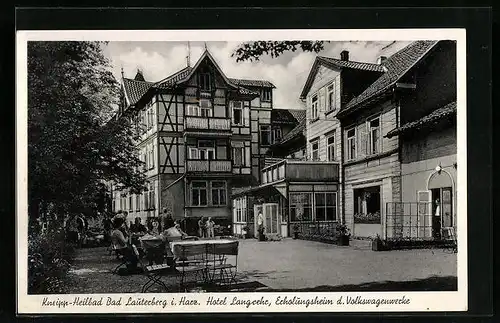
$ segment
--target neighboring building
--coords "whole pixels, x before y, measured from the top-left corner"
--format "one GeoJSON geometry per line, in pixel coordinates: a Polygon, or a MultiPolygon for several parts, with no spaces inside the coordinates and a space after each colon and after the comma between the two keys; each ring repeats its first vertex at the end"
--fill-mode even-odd
{"type": "Polygon", "coordinates": [[[176,219],[184,219],[188,230],[194,229],[197,220],[202,216],[211,216],[217,224],[226,225],[231,223],[231,205],[228,197],[233,188],[255,185],[260,181],[260,168],[266,152],[272,141],[271,111],[274,85],[267,81],[231,79],[225,75],[209,52],[205,51],[194,67],[187,67],[158,82],[147,82],[139,71],[134,79],[123,78],[124,103],[120,109],[120,117],[132,117],[142,132],[137,148],[144,163],[148,189],[140,196],[114,191],[114,210],[127,210],[130,218],[139,217],[144,219],[161,215],[163,209],[170,211],[176,219]]]}
{"type": "MultiPolygon", "coordinates": [[[[385,72],[383,65],[361,62],[349,61],[349,52],[344,50],[340,55],[340,59],[318,56],[312,67],[300,97],[306,104],[306,148],[308,160],[337,162],[339,166],[339,183],[342,184],[342,134],[340,122],[337,118],[338,114],[352,98],[358,95],[385,72]]],[[[341,185],[335,195],[338,206],[343,205],[342,187],[341,185]]],[[[341,207],[337,207],[336,218],[325,218],[329,220],[343,222],[342,217],[343,213],[341,207]]],[[[311,220],[318,220],[314,215],[311,220]]]]}
{"type": "Polygon", "coordinates": [[[456,207],[456,128],[453,118],[456,107],[456,86],[455,43],[451,41],[416,41],[381,62],[385,72],[362,92],[343,107],[337,117],[341,120],[343,137],[343,187],[345,220],[355,236],[364,237],[407,238],[426,239],[439,238],[441,234],[437,233],[435,221],[430,215],[436,212],[430,201],[440,198],[439,226],[453,226],[456,222],[454,214],[456,207]]]}

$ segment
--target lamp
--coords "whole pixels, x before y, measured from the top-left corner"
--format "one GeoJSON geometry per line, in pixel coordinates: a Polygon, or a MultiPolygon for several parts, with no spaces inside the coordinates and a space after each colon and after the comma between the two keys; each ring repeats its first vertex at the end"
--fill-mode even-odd
{"type": "Polygon", "coordinates": [[[440,164],[436,166],[435,169],[436,172],[440,173],[442,169],[442,168],[440,164]]]}

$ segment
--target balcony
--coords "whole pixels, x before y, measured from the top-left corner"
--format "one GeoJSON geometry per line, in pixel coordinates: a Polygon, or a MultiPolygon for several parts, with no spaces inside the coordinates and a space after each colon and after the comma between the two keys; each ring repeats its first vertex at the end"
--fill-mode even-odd
{"type": "Polygon", "coordinates": [[[285,159],[262,169],[261,174],[261,178],[262,184],[272,183],[284,180],[295,182],[337,182],[339,178],[339,162],[313,161],[308,161],[285,159]]]}
{"type": "Polygon", "coordinates": [[[196,173],[232,173],[232,160],[186,160],[186,168],[187,172],[196,173]]]}
{"type": "Polygon", "coordinates": [[[190,116],[186,116],[184,124],[185,130],[218,131],[216,132],[225,131],[231,131],[231,118],[215,117],[208,117],[190,116]]]}

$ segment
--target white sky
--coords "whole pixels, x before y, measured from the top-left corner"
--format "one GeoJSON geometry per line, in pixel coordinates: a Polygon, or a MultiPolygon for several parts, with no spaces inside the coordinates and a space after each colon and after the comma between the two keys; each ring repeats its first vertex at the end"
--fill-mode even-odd
{"type": "MultiPolygon", "coordinates": [[[[299,96],[315,58],[316,54],[299,51],[289,52],[274,59],[269,56],[262,56],[258,62],[236,62],[236,58],[230,56],[240,43],[236,42],[224,42],[190,42],[192,67],[204,51],[205,44],[227,77],[235,78],[263,79],[271,81],[276,87],[274,91],[274,106],[278,108],[293,109],[301,108],[299,96]]],[[[125,77],[134,78],[138,68],[142,70],[146,81],[158,81],[185,67],[188,50],[187,42],[178,42],[168,41],[164,42],[152,41],[133,42],[111,41],[104,49],[104,54],[109,57],[113,66],[113,73],[117,79],[121,78],[121,68],[123,67],[125,77]]],[[[347,42],[333,41],[325,44],[325,48],[319,55],[337,58],[342,50],[349,50],[349,60],[375,63],[380,55],[389,56],[411,42],[373,41],[353,41],[347,42]]]]}

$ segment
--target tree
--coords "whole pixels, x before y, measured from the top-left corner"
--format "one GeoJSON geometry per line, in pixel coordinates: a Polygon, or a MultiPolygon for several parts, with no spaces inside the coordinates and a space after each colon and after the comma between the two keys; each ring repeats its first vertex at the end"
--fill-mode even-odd
{"type": "Polygon", "coordinates": [[[317,53],[323,50],[325,41],[257,41],[255,42],[243,43],[233,52],[231,56],[236,58],[236,62],[245,61],[258,61],[261,56],[265,54],[275,58],[287,51],[291,51],[294,52],[299,49],[306,52],[312,52],[317,53]]]}
{"type": "Polygon", "coordinates": [[[120,96],[118,83],[110,71],[110,64],[102,52],[103,43],[95,42],[28,42],[28,191],[29,215],[31,220],[50,213],[60,215],[88,210],[99,211],[105,204],[106,182],[113,181],[137,193],[143,189],[144,177],[139,169],[142,163],[136,154],[134,142],[138,135],[128,118],[113,118],[120,96]]]}

